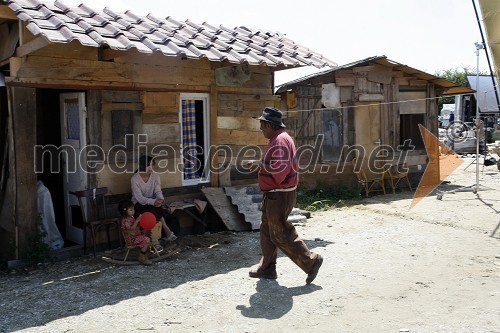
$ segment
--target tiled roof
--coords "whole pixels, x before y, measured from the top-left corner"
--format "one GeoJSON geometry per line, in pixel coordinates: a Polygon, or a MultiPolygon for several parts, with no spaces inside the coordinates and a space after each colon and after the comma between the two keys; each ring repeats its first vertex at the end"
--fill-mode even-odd
{"type": "Polygon", "coordinates": [[[82,4],[77,7],[71,7],[58,0],[52,4],[33,0],[5,0],[20,20],[27,22],[27,28],[35,35],[42,35],[53,43],[67,43],[77,40],[83,45],[94,47],[108,47],[114,50],[127,50],[135,48],[142,53],[161,53],[167,56],[186,57],[192,59],[201,59],[206,58],[210,61],[227,61],[238,64],[245,63],[252,65],[258,65],[294,67],[310,65],[320,68],[324,66],[336,66],[336,63],[294,42],[283,35],[267,31],[255,30],[244,27],[228,28],[222,25],[217,27],[207,23],[197,24],[189,20],[177,21],[171,17],[159,18],[149,14],[144,18],[129,11],[121,14],[105,7],[101,12],[82,4]]]}

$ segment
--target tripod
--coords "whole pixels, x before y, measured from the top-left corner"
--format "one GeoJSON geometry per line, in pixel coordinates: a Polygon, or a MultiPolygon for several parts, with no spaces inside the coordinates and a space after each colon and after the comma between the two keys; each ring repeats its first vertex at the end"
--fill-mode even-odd
{"type": "MultiPolygon", "coordinates": [[[[485,45],[483,43],[479,43],[475,42],[477,62],[476,71],[476,115],[475,121],[476,133],[476,158],[469,166],[475,162],[476,164],[476,184],[463,187],[449,191],[437,191],[436,199],[441,200],[444,194],[449,193],[453,193],[471,190],[475,195],[479,190],[479,159],[478,161],[480,150],[480,132],[481,124],[479,110],[479,98],[478,100],[479,92],[479,50],[485,48],[485,45]]],[[[486,140],[483,141],[486,142],[486,140]]],[[[484,168],[484,162],[483,165],[484,168]]]]}

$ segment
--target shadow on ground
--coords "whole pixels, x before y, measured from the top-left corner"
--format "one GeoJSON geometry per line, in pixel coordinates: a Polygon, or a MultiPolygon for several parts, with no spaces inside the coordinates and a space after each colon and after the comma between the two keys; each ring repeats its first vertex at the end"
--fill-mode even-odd
{"type": "Polygon", "coordinates": [[[243,316],[251,318],[263,318],[271,320],[280,318],[289,312],[293,307],[293,296],[308,294],[321,289],[321,287],[313,284],[289,288],[282,286],[275,280],[260,279],[256,285],[256,291],[249,299],[250,306],[242,305],[236,306],[236,309],[240,310],[243,316]]]}
{"type": "MultiPolygon", "coordinates": [[[[256,265],[260,258],[259,232],[223,232],[215,234],[196,236],[189,236],[179,239],[180,252],[151,266],[136,265],[130,266],[122,266],[111,264],[90,256],[77,258],[65,261],[40,265],[35,269],[1,273],[0,280],[3,287],[0,291],[0,332],[10,332],[43,325],[61,318],[76,316],[91,310],[116,304],[128,299],[148,295],[160,290],[175,288],[186,283],[200,281],[212,276],[256,265]]],[[[252,307],[241,312],[251,317],[253,307],[260,306],[262,297],[282,297],[280,308],[270,309],[269,318],[278,317],[289,311],[293,304],[292,296],[313,291],[315,287],[311,286],[288,289],[277,285],[272,288],[270,294],[260,292],[267,286],[259,282],[259,288],[251,301],[252,307]]],[[[311,248],[330,245],[328,241],[317,240],[305,240],[311,248]]]]}

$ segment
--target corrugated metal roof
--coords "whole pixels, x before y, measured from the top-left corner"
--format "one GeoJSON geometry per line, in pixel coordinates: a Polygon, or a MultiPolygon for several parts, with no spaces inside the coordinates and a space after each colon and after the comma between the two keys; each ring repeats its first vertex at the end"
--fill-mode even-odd
{"type": "Polygon", "coordinates": [[[17,17],[27,23],[27,28],[35,35],[41,35],[51,42],[58,43],[69,43],[77,39],[82,45],[94,47],[108,47],[114,50],[126,51],[134,48],[143,53],[161,53],[168,56],[186,57],[192,59],[206,59],[220,62],[226,60],[232,63],[258,65],[264,64],[271,67],[285,67],[314,66],[318,68],[326,66],[336,66],[336,63],[294,42],[281,34],[242,27],[228,28],[222,25],[216,27],[208,23],[198,24],[188,20],[178,21],[170,17],[158,18],[149,13],[145,18],[128,11],[120,14],[106,7],[101,11],[92,9],[84,4],[72,8],[57,0],[53,4],[32,0],[6,0],[7,5],[15,12],[17,17]]]}
{"type": "Polygon", "coordinates": [[[363,66],[371,64],[377,64],[389,67],[396,71],[400,71],[419,79],[430,81],[439,86],[445,89],[441,95],[465,94],[472,93],[475,91],[468,88],[438,77],[428,73],[423,72],[403,64],[392,61],[385,56],[374,56],[343,65],[317,73],[306,76],[280,85],[276,93],[280,93],[293,88],[299,85],[319,83],[329,83],[333,81],[335,71],[343,69],[347,69],[358,66],[363,66]]]}

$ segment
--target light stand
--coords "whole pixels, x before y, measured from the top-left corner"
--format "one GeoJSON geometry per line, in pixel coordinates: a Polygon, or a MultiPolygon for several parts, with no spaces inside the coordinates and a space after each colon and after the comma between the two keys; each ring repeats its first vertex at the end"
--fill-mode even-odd
{"type": "Polygon", "coordinates": [[[479,131],[481,123],[480,121],[479,106],[479,102],[478,98],[479,94],[479,50],[484,49],[484,44],[475,42],[477,62],[476,67],[476,116],[475,120],[476,152],[476,181],[475,185],[465,186],[454,190],[448,191],[437,191],[437,199],[440,201],[445,193],[454,193],[464,191],[471,189],[474,194],[477,194],[479,190],[479,165],[480,137],[480,131],[479,131]]]}
{"type": "Polygon", "coordinates": [[[477,62],[476,73],[476,122],[475,120],[476,128],[476,184],[475,193],[479,192],[479,153],[480,141],[479,132],[480,126],[479,103],[479,50],[484,48],[484,44],[475,42],[477,62]]]}

